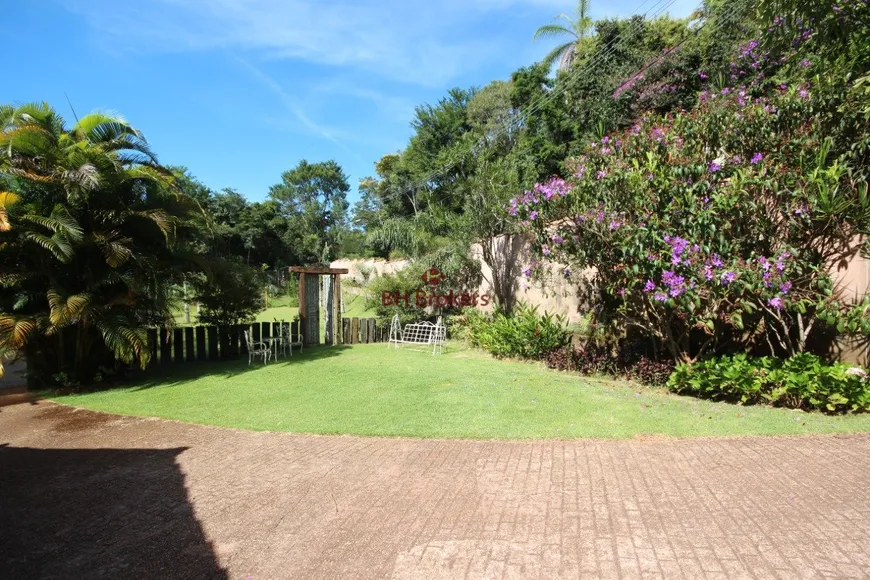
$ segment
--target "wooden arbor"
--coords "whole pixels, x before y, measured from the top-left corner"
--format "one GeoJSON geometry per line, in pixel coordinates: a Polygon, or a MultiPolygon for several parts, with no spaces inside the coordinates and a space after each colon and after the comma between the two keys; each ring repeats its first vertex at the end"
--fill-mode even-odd
{"type": "Polygon", "coordinates": [[[291,266],[290,271],[299,274],[299,314],[300,320],[299,327],[306,345],[313,345],[320,344],[320,276],[329,276],[329,282],[326,286],[327,290],[326,301],[326,344],[336,344],[340,343],[341,327],[341,298],[340,275],[349,273],[349,269],[344,269],[315,266],[311,267],[291,266]]]}

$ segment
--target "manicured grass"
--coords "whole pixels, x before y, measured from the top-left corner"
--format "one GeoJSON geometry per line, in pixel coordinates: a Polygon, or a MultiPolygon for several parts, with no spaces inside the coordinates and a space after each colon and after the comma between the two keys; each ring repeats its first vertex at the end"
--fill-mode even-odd
{"type": "Polygon", "coordinates": [[[744,407],[698,400],[626,383],[583,378],[544,369],[540,365],[495,360],[480,352],[454,349],[440,356],[411,351],[389,349],[383,344],[311,348],[267,366],[239,361],[181,367],[171,377],[152,377],[133,386],[88,394],[54,397],[61,403],[120,414],[161,417],[196,423],[248,429],[333,434],[459,438],[626,438],[639,435],[700,436],[821,433],[870,431],[870,415],[832,416],[760,407],[744,407]]]}
{"type": "MultiPolygon", "coordinates": [[[[255,319],[258,322],[271,322],[275,320],[291,322],[298,314],[298,303],[285,296],[270,299],[269,307],[258,313],[255,319]]],[[[343,317],[351,318],[355,317],[362,318],[376,317],[376,313],[365,308],[363,296],[349,291],[344,295],[345,309],[343,317]]],[[[185,326],[183,310],[178,310],[173,314],[176,325],[185,326]]],[[[198,325],[196,306],[191,306],[191,325],[198,325]]],[[[321,335],[325,324],[325,318],[321,316],[321,335]]]]}
{"type": "MultiPolygon", "coordinates": [[[[262,322],[269,322],[276,320],[292,321],[298,314],[298,304],[294,302],[292,306],[288,297],[280,297],[270,301],[270,307],[257,315],[256,320],[262,322]]],[[[357,317],[361,318],[374,317],[377,314],[366,309],[363,296],[347,292],[344,297],[344,312],[341,316],[349,318],[357,317]]],[[[325,323],[325,319],[323,313],[321,316],[321,328],[325,323]]]]}

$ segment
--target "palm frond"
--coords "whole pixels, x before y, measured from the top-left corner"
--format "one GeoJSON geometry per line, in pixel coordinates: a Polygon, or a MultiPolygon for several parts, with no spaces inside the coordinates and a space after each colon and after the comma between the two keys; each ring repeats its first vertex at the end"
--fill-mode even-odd
{"type": "Polygon", "coordinates": [[[568,36],[576,38],[575,32],[570,28],[556,24],[549,24],[541,26],[537,29],[533,37],[533,40],[568,36]]]}
{"type": "Polygon", "coordinates": [[[0,348],[7,350],[18,350],[26,344],[31,335],[35,333],[37,329],[36,323],[32,317],[26,316],[20,316],[5,314],[0,314],[0,348]]]}
{"type": "Polygon", "coordinates": [[[146,329],[136,326],[134,322],[121,315],[114,314],[101,317],[94,324],[101,334],[106,345],[115,355],[119,359],[128,363],[138,360],[143,370],[147,365],[150,359],[150,354],[146,329]]]}
{"type": "Polygon", "coordinates": [[[72,247],[64,237],[55,235],[51,237],[36,232],[28,231],[23,234],[24,239],[34,243],[49,251],[56,258],[63,263],[68,263],[72,260],[74,253],[72,247]]]}
{"type": "Polygon", "coordinates": [[[49,304],[50,309],[49,314],[49,321],[56,327],[61,327],[80,322],[94,302],[94,296],[89,293],[83,293],[66,296],[61,295],[57,290],[52,288],[46,294],[49,304]]]}
{"type": "Polygon", "coordinates": [[[26,214],[21,216],[21,219],[41,226],[55,233],[62,233],[65,239],[75,242],[81,241],[83,235],[83,231],[77,220],[70,214],[68,209],[58,203],[53,210],[50,216],[44,216],[33,214],[26,214]]]}
{"type": "Polygon", "coordinates": [[[0,191],[0,232],[10,231],[11,225],[8,218],[8,209],[20,201],[20,197],[14,193],[6,191],[0,191]]]}
{"type": "Polygon", "coordinates": [[[86,163],[77,168],[63,171],[60,176],[67,181],[75,184],[87,190],[93,191],[99,188],[100,184],[100,177],[99,172],[95,166],[89,163],[86,163]]]}
{"type": "Polygon", "coordinates": [[[574,42],[567,42],[556,47],[542,59],[542,63],[547,66],[550,67],[558,61],[561,61],[565,55],[571,51],[574,45],[574,42]]]}
{"type": "Polygon", "coordinates": [[[106,259],[106,263],[113,268],[117,268],[124,264],[133,256],[133,252],[127,245],[133,241],[131,239],[119,236],[118,232],[114,232],[107,234],[94,234],[94,240],[101,249],[106,259]]]}

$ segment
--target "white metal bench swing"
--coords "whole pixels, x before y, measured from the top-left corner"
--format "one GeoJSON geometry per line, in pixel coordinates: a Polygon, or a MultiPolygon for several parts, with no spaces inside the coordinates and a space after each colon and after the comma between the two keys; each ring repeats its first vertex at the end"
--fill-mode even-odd
{"type": "Polygon", "coordinates": [[[440,315],[435,323],[427,321],[406,324],[403,329],[400,322],[398,313],[392,319],[388,341],[388,348],[392,346],[397,349],[404,345],[410,345],[425,348],[426,353],[431,345],[433,355],[442,353],[446,343],[446,329],[440,315]]]}

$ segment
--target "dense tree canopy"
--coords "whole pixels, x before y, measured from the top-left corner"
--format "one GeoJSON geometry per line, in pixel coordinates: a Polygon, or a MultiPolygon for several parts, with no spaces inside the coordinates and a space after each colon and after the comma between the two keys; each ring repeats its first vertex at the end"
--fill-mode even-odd
{"type": "Polygon", "coordinates": [[[348,205],[346,197],[350,188],[347,177],[335,161],[311,163],[303,159],[294,169],[284,172],[281,177],[282,181],[270,188],[269,196],[277,205],[278,211],[288,225],[284,239],[303,263],[328,261],[337,255],[346,225],[348,205]]]}
{"type": "Polygon", "coordinates": [[[145,327],[170,319],[171,284],[192,266],[194,258],[185,241],[194,221],[202,215],[196,201],[174,188],[172,173],[160,166],[142,135],[122,118],[98,113],[85,116],[70,127],[47,103],[0,108],[0,179],[3,205],[0,245],[0,347],[4,351],[26,350],[33,364],[87,379],[102,364],[111,364],[113,356],[124,362],[146,364],[149,358],[145,327]]]}

